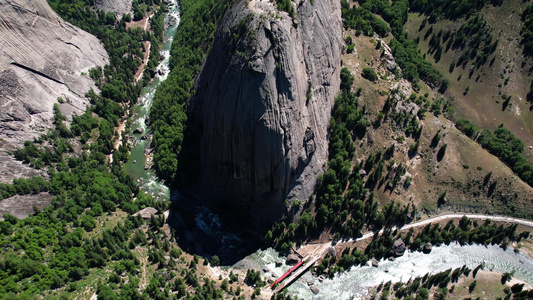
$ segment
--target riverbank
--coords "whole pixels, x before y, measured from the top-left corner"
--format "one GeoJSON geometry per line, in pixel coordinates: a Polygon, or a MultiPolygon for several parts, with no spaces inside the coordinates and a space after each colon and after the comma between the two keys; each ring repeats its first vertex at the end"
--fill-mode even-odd
{"type": "MultiPolygon", "coordinates": [[[[388,279],[396,282],[401,281],[406,281],[417,276],[422,276],[428,273],[440,272],[450,268],[460,267],[464,265],[474,268],[487,259],[488,269],[491,273],[491,280],[499,276],[504,272],[510,272],[522,267],[526,264],[530,265],[514,279],[513,283],[524,283],[524,289],[530,288],[533,281],[533,259],[532,252],[533,246],[529,240],[521,244],[524,253],[513,250],[520,245],[515,243],[505,250],[496,245],[487,246],[475,245],[462,246],[456,243],[446,246],[434,247],[430,254],[408,251],[402,256],[393,261],[382,259],[376,268],[369,265],[353,267],[348,271],[337,273],[334,278],[325,280],[324,284],[308,272],[301,279],[288,289],[291,294],[298,295],[306,295],[313,299],[332,299],[327,297],[315,295],[310,292],[309,283],[313,282],[321,291],[320,285],[325,285],[327,294],[336,291],[344,286],[357,285],[358,293],[342,293],[338,295],[341,299],[347,299],[354,296],[359,300],[372,294],[371,290],[388,279]],[[499,256],[506,257],[502,265],[499,256]],[[360,279],[356,273],[366,274],[360,279]],[[336,281],[344,282],[344,285],[339,285],[336,281]]],[[[533,228],[533,221],[508,217],[456,213],[437,216],[422,220],[393,229],[401,232],[413,229],[417,233],[429,224],[445,223],[452,219],[456,224],[464,215],[473,221],[484,221],[489,219],[493,222],[500,223],[507,225],[518,224],[528,229],[533,228]]],[[[385,231],[381,229],[378,233],[368,232],[360,237],[337,241],[312,241],[304,244],[296,250],[302,256],[320,254],[323,258],[330,247],[335,249],[338,257],[347,248],[364,250],[368,244],[376,234],[380,235],[385,231]]],[[[270,261],[262,266],[269,269],[275,267],[271,274],[265,274],[266,277],[275,278],[280,276],[286,270],[282,268],[276,269],[274,263],[270,261]]],[[[282,261],[282,257],[277,260],[282,261]]]]}
{"type": "Polygon", "coordinates": [[[494,245],[489,246],[473,245],[462,246],[456,243],[435,247],[430,254],[407,251],[404,255],[393,260],[384,259],[379,262],[378,267],[374,267],[370,264],[351,268],[344,272],[335,274],[333,278],[322,281],[308,273],[288,288],[289,293],[307,299],[362,299],[371,296],[372,289],[383,283],[390,281],[394,283],[399,282],[407,282],[418,277],[422,277],[426,274],[433,274],[450,269],[460,268],[465,265],[472,270],[484,262],[486,271],[490,271],[500,275],[505,272],[515,272],[514,278],[530,284],[533,280],[533,260],[520,253],[516,253],[510,249],[504,250],[498,246],[494,245]],[[314,284],[320,291],[316,296],[309,289],[308,281],[314,284]]]}
{"type": "MultiPolygon", "coordinates": [[[[161,60],[155,71],[156,75],[148,85],[142,89],[140,100],[131,108],[131,128],[126,128],[128,140],[132,148],[128,160],[124,165],[126,172],[139,184],[140,188],[151,195],[158,200],[169,200],[169,189],[158,178],[155,173],[151,168],[151,163],[147,161],[147,157],[146,153],[150,146],[150,127],[147,121],[155,94],[159,86],[168,76],[170,72],[169,64],[170,58],[170,52],[180,20],[180,10],[176,0],[171,0],[168,5],[169,11],[165,19],[165,31],[163,43],[160,49],[160,54],[161,60]]],[[[137,80],[141,79],[144,72],[141,67],[135,76],[137,80]]],[[[144,60],[144,63],[151,57],[147,56],[144,60]]],[[[146,53],[150,53],[148,47],[146,53]]]]}

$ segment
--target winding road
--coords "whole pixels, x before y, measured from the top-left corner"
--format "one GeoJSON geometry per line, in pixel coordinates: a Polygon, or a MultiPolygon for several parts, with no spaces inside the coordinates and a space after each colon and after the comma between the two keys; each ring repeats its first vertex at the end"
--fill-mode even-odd
{"type": "MultiPolygon", "coordinates": [[[[455,219],[459,219],[465,216],[472,220],[485,220],[489,219],[496,222],[505,222],[518,224],[526,226],[533,228],[533,221],[530,221],[522,219],[502,216],[496,216],[477,214],[465,214],[456,213],[452,214],[447,214],[434,217],[405,225],[399,228],[395,227],[391,227],[393,231],[397,229],[401,231],[417,227],[425,226],[429,224],[446,220],[455,219]]],[[[364,240],[370,238],[374,236],[374,232],[369,232],[360,237],[356,239],[342,240],[338,243],[358,242],[356,241],[364,240]]],[[[381,234],[385,231],[383,229],[378,232],[381,234]]]]}
{"type": "MultiPolygon", "coordinates": [[[[400,231],[406,230],[417,227],[425,226],[429,224],[452,219],[459,219],[465,216],[472,220],[485,220],[489,219],[496,222],[507,222],[522,225],[533,228],[533,221],[522,219],[503,216],[493,216],[489,215],[475,214],[454,213],[452,214],[448,214],[437,216],[405,225],[399,228],[395,226],[391,228],[393,231],[397,229],[400,231]]],[[[359,238],[341,239],[334,244],[330,241],[326,243],[310,244],[305,244],[297,251],[299,252],[304,248],[309,249],[305,252],[311,255],[318,255],[322,256],[328,248],[333,246],[348,243],[353,243],[371,238],[376,234],[373,232],[368,232],[359,238]],[[307,247],[315,247],[312,250],[307,247]]],[[[377,233],[380,234],[384,233],[384,228],[377,233]]]]}

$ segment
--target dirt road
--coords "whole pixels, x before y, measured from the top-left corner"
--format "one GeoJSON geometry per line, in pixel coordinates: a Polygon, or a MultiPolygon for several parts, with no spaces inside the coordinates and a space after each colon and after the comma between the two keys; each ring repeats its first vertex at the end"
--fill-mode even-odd
{"type": "MultiPolygon", "coordinates": [[[[459,219],[465,216],[472,220],[485,220],[489,219],[496,222],[505,222],[523,225],[533,228],[533,221],[516,218],[501,216],[494,216],[478,214],[467,214],[455,213],[453,214],[447,214],[434,217],[405,225],[399,228],[393,226],[392,231],[397,229],[400,231],[407,230],[411,228],[425,226],[429,224],[452,219],[459,219]]],[[[351,238],[346,240],[339,240],[336,244],[352,243],[371,238],[376,234],[373,232],[367,232],[362,236],[355,239],[351,238]]],[[[304,250],[309,247],[315,248],[315,247],[319,246],[322,254],[326,248],[332,246],[332,242],[328,242],[321,244],[303,245],[300,249],[304,250]]],[[[382,234],[384,231],[383,229],[378,232],[378,234],[382,234]]]]}

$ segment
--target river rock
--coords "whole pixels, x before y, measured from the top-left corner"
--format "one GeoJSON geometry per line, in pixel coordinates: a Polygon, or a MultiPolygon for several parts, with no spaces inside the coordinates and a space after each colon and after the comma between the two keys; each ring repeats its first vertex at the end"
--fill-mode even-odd
{"type": "Polygon", "coordinates": [[[101,43],[96,37],[62,20],[51,8],[46,0],[12,0],[10,1],[0,1],[1,20],[0,25],[0,182],[9,183],[15,178],[34,176],[39,176],[40,172],[18,162],[7,152],[23,146],[24,141],[39,137],[52,126],[53,108],[54,103],[58,103],[58,96],[64,100],[58,105],[62,113],[70,119],[73,114],[81,115],[89,102],[84,95],[90,89],[98,90],[88,75],[88,70],[96,66],[104,66],[108,61],[108,55],[101,43]]]}
{"type": "Polygon", "coordinates": [[[340,79],[342,40],[342,21],[339,1],[302,1],[295,8],[296,27],[292,17],[276,8],[275,1],[234,1],[224,14],[216,33],[213,47],[206,59],[196,84],[195,93],[190,101],[190,136],[195,136],[195,143],[189,145],[191,153],[198,153],[198,176],[190,191],[215,207],[224,207],[225,217],[232,220],[237,214],[239,219],[257,228],[268,228],[288,211],[286,205],[298,200],[306,201],[314,190],[317,176],[323,172],[327,159],[328,143],[327,136],[330,114],[340,86],[340,79]],[[243,22],[248,29],[237,32],[243,22]],[[232,38],[238,34],[240,39],[232,38]]]}
{"type": "Polygon", "coordinates": [[[406,247],[404,241],[401,239],[399,239],[395,241],[390,251],[392,255],[398,257],[403,255],[406,249],[406,247]]]}
{"type": "Polygon", "coordinates": [[[312,285],[311,287],[310,285],[310,289],[314,294],[318,294],[320,292],[319,288],[314,285],[312,285]]]}
{"type": "Polygon", "coordinates": [[[141,134],[145,131],[144,130],[142,127],[138,127],[134,129],[133,133],[136,134],[141,134]]]}
{"type": "Polygon", "coordinates": [[[427,254],[431,252],[432,250],[432,244],[428,242],[429,243],[426,243],[423,247],[423,253],[426,253],[427,254]]]}
{"type": "Polygon", "coordinates": [[[300,258],[295,254],[290,254],[287,256],[286,263],[288,265],[292,265],[297,264],[300,260],[300,258]]]}
{"type": "Polygon", "coordinates": [[[373,267],[378,267],[379,265],[379,261],[378,263],[377,259],[373,258],[371,259],[371,263],[373,267]]]}

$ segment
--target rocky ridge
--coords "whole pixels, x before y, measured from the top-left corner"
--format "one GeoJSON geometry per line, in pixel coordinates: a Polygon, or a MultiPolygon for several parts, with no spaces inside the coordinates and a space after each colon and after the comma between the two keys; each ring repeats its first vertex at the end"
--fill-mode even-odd
{"type": "Polygon", "coordinates": [[[89,69],[98,65],[103,66],[108,60],[108,55],[97,38],[64,21],[53,11],[45,0],[8,0],[0,2],[0,63],[0,182],[10,182],[13,178],[37,175],[38,172],[16,161],[6,152],[22,146],[25,140],[30,140],[44,133],[52,125],[53,107],[59,96],[65,100],[60,106],[61,112],[69,117],[75,113],[79,114],[83,112],[88,102],[84,95],[91,88],[96,89],[92,80],[87,74],[89,69]]]}
{"type": "Polygon", "coordinates": [[[285,12],[277,10],[271,1],[252,0],[248,1],[237,1],[225,14],[217,30],[213,46],[197,81],[196,93],[190,101],[191,135],[196,138],[199,161],[199,175],[197,183],[191,191],[196,195],[219,207],[218,211],[227,215],[238,215],[259,227],[265,227],[282,216],[293,203],[306,202],[313,191],[317,176],[322,172],[327,159],[327,131],[332,107],[340,85],[340,60],[342,44],[342,28],[340,3],[334,0],[316,1],[303,0],[292,3],[296,11],[294,19],[285,12]]]}

